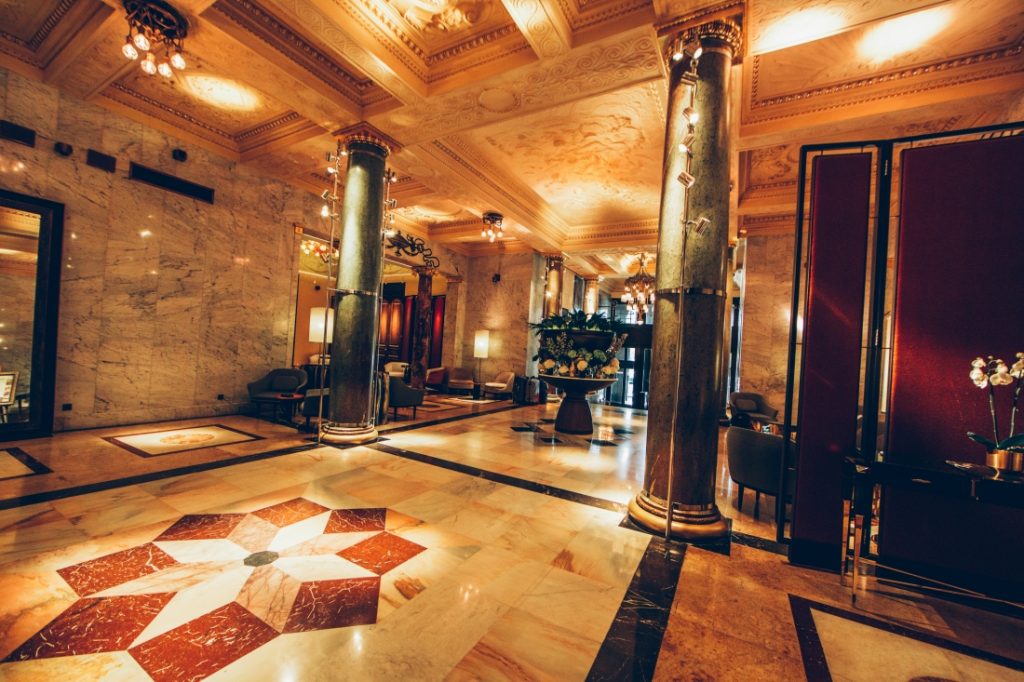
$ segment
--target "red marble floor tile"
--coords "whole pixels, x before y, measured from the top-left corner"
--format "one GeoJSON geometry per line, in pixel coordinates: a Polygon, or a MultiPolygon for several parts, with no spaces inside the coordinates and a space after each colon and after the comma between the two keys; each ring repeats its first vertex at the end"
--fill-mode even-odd
{"type": "Polygon", "coordinates": [[[246,514],[199,514],[183,516],[155,539],[159,541],[192,540],[203,539],[226,539],[244,518],[246,514]]]}
{"type": "Polygon", "coordinates": [[[232,602],[130,649],[129,653],[156,682],[180,682],[200,680],[214,673],[275,638],[279,633],[236,602],[232,602]]]}
{"type": "Polygon", "coordinates": [[[400,565],[426,549],[424,547],[398,536],[385,532],[340,551],[338,555],[368,570],[381,575],[400,565]]]}
{"type": "Polygon", "coordinates": [[[325,512],[327,508],[303,498],[297,498],[277,504],[252,512],[256,516],[265,520],[279,527],[283,527],[325,512]]]}
{"type": "Polygon", "coordinates": [[[158,571],[178,563],[175,559],[153,544],[142,545],[60,569],[57,571],[79,596],[85,596],[158,571]]]}
{"type": "Polygon", "coordinates": [[[126,649],[156,616],[175,594],[168,593],[81,599],[77,601],[9,655],[5,662],[106,652],[126,649]]]}
{"type": "Polygon", "coordinates": [[[380,585],[380,579],[376,577],[305,582],[301,585],[284,628],[284,632],[298,632],[367,624],[372,624],[376,622],[380,585]]]}
{"type": "Polygon", "coordinates": [[[363,509],[341,509],[333,510],[330,516],[324,533],[337,533],[384,530],[387,510],[383,508],[365,508],[363,509]]]}

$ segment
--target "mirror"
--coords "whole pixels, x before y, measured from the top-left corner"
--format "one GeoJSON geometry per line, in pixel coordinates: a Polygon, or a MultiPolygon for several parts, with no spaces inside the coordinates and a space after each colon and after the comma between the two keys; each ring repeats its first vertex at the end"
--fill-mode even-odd
{"type": "Polygon", "coordinates": [[[52,434],[56,329],[56,308],[63,213],[63,205],[0,190],[0,441],[52,434]]]}

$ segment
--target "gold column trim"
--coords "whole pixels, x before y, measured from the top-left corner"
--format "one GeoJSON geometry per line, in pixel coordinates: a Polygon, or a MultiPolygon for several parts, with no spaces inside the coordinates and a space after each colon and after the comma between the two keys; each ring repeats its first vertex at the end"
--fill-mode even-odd
{"type": "Polygon", "coordinates": [[[742,36],[741,29],[734,21],[727,19],[716,19],[686,30],[679,35],[687,43],[698,42],[706,49],[720,47],[726,47],[730,49],[733,55],[738,54],[742,36]]]}

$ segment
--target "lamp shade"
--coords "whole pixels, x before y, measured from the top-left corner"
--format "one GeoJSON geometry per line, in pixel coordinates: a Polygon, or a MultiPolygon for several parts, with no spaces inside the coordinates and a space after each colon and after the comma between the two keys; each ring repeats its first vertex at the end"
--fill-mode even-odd
{"type": "Polygon", "coordinates": [[[476,330],[474,341],[474,353],[473,357],[483,359],[488,358],[489,352],[489,330],[476,330]]]}
{"type": "Polygon", "coordinates": [[[334,310],[321,307],[315,307],[310,309],[309,334],[309,341],[312,343],[328,343],[333,339],[334,321],[334,310]],[[326,331],[325,328],[325,318],[326,320],[326,331]]]}

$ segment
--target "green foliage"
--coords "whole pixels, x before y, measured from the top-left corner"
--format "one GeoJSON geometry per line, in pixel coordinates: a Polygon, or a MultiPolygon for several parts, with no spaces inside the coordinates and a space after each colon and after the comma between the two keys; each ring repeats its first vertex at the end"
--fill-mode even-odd
{"type": "Polygon", "coordinates": [[[622,331],[624,327],[621,323],[611,321],[602,313],[587,314],[583,311],[578,309],[562,314],[554,314],[545,318],[538,323],[529,325],[539,333],[549,330],[592,331],[611,332],[618,333],[622,331]]]}

